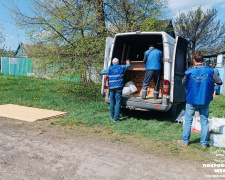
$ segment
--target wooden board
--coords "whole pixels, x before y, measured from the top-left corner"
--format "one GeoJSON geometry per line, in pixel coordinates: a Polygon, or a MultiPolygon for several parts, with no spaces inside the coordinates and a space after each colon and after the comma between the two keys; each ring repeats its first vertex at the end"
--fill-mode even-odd
{"type": "MultiPolygon", "coordinates": [[[[143,61],[131,61],[130,63],[130,67],[127,69],[130,70],[145,71],[145,65],[143,61]]],[[[123,62],[120,64],[124,65],[127,63],[123,62]]]]}
{"type": "Polygon", "coordinates": [[[0,105],[0,116],[3,117],[20,120],[31,122],[47,119],[63,115],[67,114],[67,112],[56,111],[44,109],[35,108],[22,106],[18,105],[10,104],[6,104],[4,105],[0,105]]]}

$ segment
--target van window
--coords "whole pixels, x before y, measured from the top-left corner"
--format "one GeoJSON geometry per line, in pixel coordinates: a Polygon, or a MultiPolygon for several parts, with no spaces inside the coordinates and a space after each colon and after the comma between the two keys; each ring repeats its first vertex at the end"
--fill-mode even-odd
{"type": "Polygon", "coordinates": [[[117,58],[121,61],[123,62],[127,59],[130,59],[130,61],[143,61],[144,56],[144,52],[149,49],[149,44],[153,43],[156,44],[156,48],[162,51],[163,51],[163,44],[162,35],[158,35],[154,34],[155,35],[137,34],[126,35],[122,34],[124,35],[118,35],[115,40],[113,54],[112,53],[112,58],[117,58]]]}

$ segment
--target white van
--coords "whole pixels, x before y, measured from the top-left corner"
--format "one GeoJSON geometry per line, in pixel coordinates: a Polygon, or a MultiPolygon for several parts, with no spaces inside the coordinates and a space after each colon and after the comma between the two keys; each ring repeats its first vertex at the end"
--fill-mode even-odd
{"type": "MultiPolygon", "coordinates": [[[[184,75],[185,70],[188,68],[188,64],[186,56],[188,44],[186,40],[182,38],[177,36],[175,39],[165,32],[139,32],[122,33],[116,34],[114,38],[110,37],[106,38],[105,57],[104,62],[104,69],[112,65],[112,59],[117,57],[120,61],[120,64],[124,66],[126,59],[129,59],[131,64],[129,68],[124,75],[124,84],[131,81],[136,85],[137,91],[133,94],[127,95],[123,95],[122,100],[121,106],[127,108],[131,109],[144,110],[154,110],[161,111],[165,112],[170,110],[173,115],[176,111],[177,104],[184,102],[186,98],[185,87],[182,83],[182,79],[184,75]],[[148,88],[147,99],[142,99],[142,86],[144,78],[145,70],[145,65],[143,61],[144,53],[148,48],[151,43],[157,44],[156,48],[161,50],[163,53],[163,68],[161,74],[159,99],[155,102],[153,94],[155,85],[153,79],[150,83],[148,88]]],[[[105,95],[105,102],[110,103],[108,81],[108,76],[104,75],[102,81],[102,87],[101,92],[104,97],[105,95]]]]}

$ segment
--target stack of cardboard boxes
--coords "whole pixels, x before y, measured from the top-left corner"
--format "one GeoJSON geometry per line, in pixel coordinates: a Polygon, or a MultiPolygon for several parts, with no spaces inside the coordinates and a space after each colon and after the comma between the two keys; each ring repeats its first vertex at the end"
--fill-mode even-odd
{"type": "MultiPolygon", "coordinates": [[[[145,71],[127,71],[125,77],[125,82],[127,82],[132,81],[135,85],[137,88],[137,93],[136,91],[135,95],[142,95],[142,90],[143,82],[145,74],[145,71]]],[[[147,89],[147,96],[153,97],[154,90],[155,84],[154,85],[154,80],[152,79],[147,89]]],[[[159,97],[162,97],[163,87],[163,76],[161,76],[159,92],[159,97]]]]}

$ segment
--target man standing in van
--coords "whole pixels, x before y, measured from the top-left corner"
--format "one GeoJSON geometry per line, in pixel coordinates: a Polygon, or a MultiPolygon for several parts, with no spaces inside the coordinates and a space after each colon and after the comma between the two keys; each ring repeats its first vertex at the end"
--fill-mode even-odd
{"type": "Polygon", "coordinates": [[[154,90],[154,99],[158,99],[159,93],[160,74],[162,63],[162,51],[156,49],[154,44],[150,44],[149,47],[150,48],[146,51],[145,52],[144,56],[144,60],[143,60],[146,65],[145,70],[146,70],[144,79],[143,83],[143,87],[142,98],[145,99],[146,99],[147,93],[147,88],[152,78],[154,78],[155,87],[154,90]]]}
{"type": "Polygon", "coordinates": [[[222,80],[215,74],[213,68],[207,67],[202,65],[203,59],[203,55],[199,52],[197,52],[193,57],[193,61],[194,67],[189,69],[185,71],[185,75],[182,81],[183,85],[184,83],[186,87],[186,105],[185,118],[185,122],[183,126],[183,132],[182,141],[179,141],[182,145],[187,146],[189,145],[189,141],[191,133],[191,129],[193,118],[194,115],[196,110],[199,110],[200,115],[201,131],[201,135],[200,142],[203,149],[207,148],[207,142],[209,134],[208,116],[209,114],[209,105],[213,98],[214,87],[214,83],[218,85],[222,85],[222,80]]]}
{"type": "Polygon", "coordinates": [[[115,122],[119,121],[119,116],[121,107],[122,91],[124,84],[123,79],[125,71],[129,68],[130,64],[130,60],[126,60],[126,65],[119,65],[119,60],[116,58],[115,57],[112,61],[113,66],[111,66],[108,68],[102,70],[101,73],[103,75],[108,75],[109,81],[110,102],[110,111],[111,117],[115,122]],[[116,103],[115,111],[114,112],[114,107],[116,103]]]}

